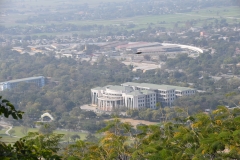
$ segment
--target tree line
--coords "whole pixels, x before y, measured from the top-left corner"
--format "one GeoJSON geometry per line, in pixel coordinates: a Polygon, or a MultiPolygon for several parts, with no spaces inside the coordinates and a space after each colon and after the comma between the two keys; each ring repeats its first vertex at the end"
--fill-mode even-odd
{"type": "MultiPolygon", "coordinates": [[[[63,135],[59,134],[45,134],[37,132],[29,132],[28,135],[22,138],[13,145],[8,145],[1,141],[0,142],[0,157],[3,159],[62,159],[70,160],[87,159],[127,159],[177,159],[181,160],[200,159],[210,159],[215,160],[222,159],[231,160],[240,158],[239,139],[240,131],[239,127],[240,123],[240,109],[236,108],[231,110],[220,105],[217,109],[207,114],[200,112],[196,114],[190,115],[184,110],[179,110],[178,113],[179,116],[158,125],[139,125],[135,128],[129,123],[122,123],[118,118],[108,122],[107,126],[98,131],[103,134],[97,139],[89,136],[89,141],[78,140],[70,144],[65,145],[61,143],[63,135]]],[[[5,99],[1,99],[0,108],[0,115],[4,115],[6,117],[11,116],[15,119],[21,119],[23,112],[17,111],[11,103],[5,99]]]]}
{"type": "MultiPolygon", "coordinates": [[[[11,90],[2,91],[3,96],[8,98],[14,104],[16,108],[25,112],[25,117],[20,122],[27,126],[33,125],[33,119],[38,120],[43,112],[50,112],[59,122],[65,122],[61,124],[68,128],[73,125],[74,121],[79,121],[79,119],[83,119],[90,118],[89,114],[79,109],[79,106],[90,103],[91,99],[90,89],[99,86],[104,86],[110,84],[117,84],[129,81],[131,81],[133,76],[130,69],[119,61],[112,59],[108,60],[103,57],[101,60],[93,64],[86,61],[79,61],[69,58],[64,58],[58,59],[52,56],[37,54],[33,56],[26,54],[21,55],[9,48],[2,48],[0,53],[1,63],[0,82],[16,79],[42,75],[46,78],[46,84],[43,88],[39,88],[33,84],[21,83],[15,88],[11,90]],[[68,118],[70,113],[77,111],[83,115],[80,117],[72,115],[72,117],[68,118]]],[[[85,124],[89,124],[88,126],[97,126],[96,122],[97,120],[95,115],[93,123],[93,119],[85,120],[87,122],[82,124],[82,128],[88,128],[85,124]]]]}

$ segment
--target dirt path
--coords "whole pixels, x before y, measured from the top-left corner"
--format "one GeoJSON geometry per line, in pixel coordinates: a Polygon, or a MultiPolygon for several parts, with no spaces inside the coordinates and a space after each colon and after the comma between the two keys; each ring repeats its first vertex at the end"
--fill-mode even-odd
{"type": "Polygon", "coordinates": [[[6,135],[11,136],[9,133],[9,132],[13,127],[12,126],[8,126],[9,128],[10,129],[6,130],[5,134],[8,134],[6,135]]]}
{"type": "MultiPolygon", "coordinates": [[[[5,127],[3,128],[8,128],[5,132],[6,135],[10,136],[12,135],[9,134],[9,132],[13,127],[13,126],[4,122],[1,122],[0,120],[0,126],[5,127]]],[[[13,137],[19,138],[16,136],[12,136],[13,137]]]]}
{"type": "MultiPolygon", "coordinates": [[[[139,124],[151,125],[155,125],[159,123],[156,122],[152,122],[143,120],[136,120],[129,118],[124,119],[126,118],[120,118],[121,122],[129,122],[130,123],[135,127],[139,124]]],[[[113,120],[112,118],[111,120],[113,120]]]]}

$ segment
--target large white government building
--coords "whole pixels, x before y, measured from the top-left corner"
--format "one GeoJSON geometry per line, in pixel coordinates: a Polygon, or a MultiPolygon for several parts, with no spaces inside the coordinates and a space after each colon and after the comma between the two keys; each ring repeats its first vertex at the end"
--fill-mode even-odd
{"type": "Polygon", "coordinates": [[[158,102],[163,106],[172,106],[173,101],[178,97],[194,95],[196,91],[195,89],[186,87],[182,87],[167,85],[161,85],[146,83],[140,83],[129,82],[118,85],[120,86],[114,85],[108,85],[104,87],[99,87],[91,89],[92,106],[96,106],[100,110],[107,111],[111,111],[117,108],[125,107],[129,109],[137,109],[148,108],[155,109],[158,102]]]}
{"type": "Polygon", "coordinates": [[[32,83],[39,87],[43,87],[45,84],[45,77],[41,76],[37,76],[39,77],[31,77],[20,79],[13,80],[2,82],[0,82],[0,91],[3,91],[8,89],[9,90],[10,90],[17,87],[21,82],[30,83],[32,83]]]}

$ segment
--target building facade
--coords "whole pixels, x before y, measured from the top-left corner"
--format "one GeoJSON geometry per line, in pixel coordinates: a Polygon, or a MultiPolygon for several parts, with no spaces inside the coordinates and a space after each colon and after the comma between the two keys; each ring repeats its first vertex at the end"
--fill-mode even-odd
{"type": "Polygon", "coordinates": [[[194,95],[196,90],[191,88],[174,86],[166,85],[159,85],[147,83],[138,83],[128,82],[123,84],[120,86],[116,86],[110,85],[103,87],[99,87],[91,89],[92,105],[96,106],[99,110],[110,111],[117,108],[125,107],[129,109],[139,109],[148,108],[155,109],[158,102],[165,106],[172,106],[173,101],[178,97],[194,95]]]}
{"type": "Polygon", "coordinates": [[[154,97],[156,93],[149,91],[139,91],[127,86],[117,86],[109,85],[101,88],[99,87],[91,89],[91,91],[92,105],[97,106],[99,110],[110,111],[114,109],[125,107],[129,108],[130,109],[140,109],[146,107],[150,108],[154,108],[156,105],[156,100],[154,103],[149,101],[150,97],[154,97]]]}
{"type": "Polygon", "coordinates": [[[2,82],[0,82],[0,91],[3,91],[8,89],[9,90],[10,90],[17,87],[19,84],[19,83],[23,82],[28,83],[32,83],[39,87],[43,87],[45,84],[45,77],[41,76],[37,76],[39,77],[32,77],[20,79],[13,80],[2,82]]]}

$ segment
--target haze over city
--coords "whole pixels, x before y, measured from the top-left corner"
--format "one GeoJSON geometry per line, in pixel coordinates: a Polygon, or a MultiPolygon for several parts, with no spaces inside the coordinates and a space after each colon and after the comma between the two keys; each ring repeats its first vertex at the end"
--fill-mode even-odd
{"type": "Polygon", "coordinates": [[[179,160],[196,159],[240,159],[239,141],[240,89],[240,0],[234,0],[121,0],[93,0],[83,1],[71,0],[67,1],[57,0],[1,0],[0,6],[0,136],[0,158],[11,159],[117,159],[121,160],[140,159],[175,159],[179,160]]]}

